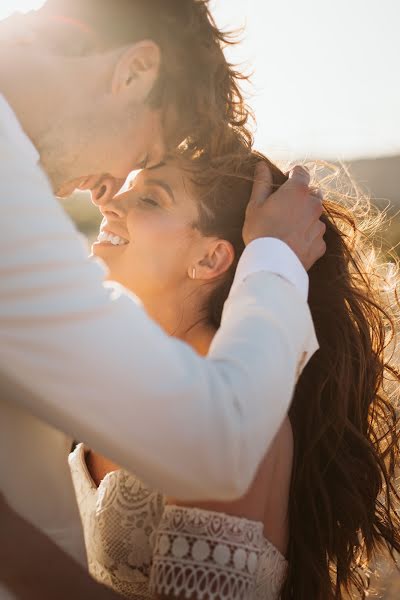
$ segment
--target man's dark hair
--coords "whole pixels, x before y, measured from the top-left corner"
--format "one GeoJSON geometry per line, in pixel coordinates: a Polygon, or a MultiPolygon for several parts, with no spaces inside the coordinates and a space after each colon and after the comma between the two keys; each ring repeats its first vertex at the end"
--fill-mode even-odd
{"type": "Polygon", "coordinates": [[[171,139],[173,147],[184,141],[191,152],[206,152],[211,155],[220,154],[224,139],[224,131],[234,128],[242,138],[251,143],[251,136],[247,128],[249,113],[238,85],[245,77],[227,63],[223,51],[224,46],[234,43],[231,35],[222,33],[217,27],[210,12],[207,0],[48,0],[41,13],[48,17],[76,25],[74,35],[79,30],[89,40],[87,51],[103,51],[128,45],[144,39],[151,39],[160,47],[162,58],[160,77],[148,99],[148,103],[154,108],[161,109],[164,114],[167,139],[171,139]],[[175,114],[175,120],[167,117],[175,114]]]}

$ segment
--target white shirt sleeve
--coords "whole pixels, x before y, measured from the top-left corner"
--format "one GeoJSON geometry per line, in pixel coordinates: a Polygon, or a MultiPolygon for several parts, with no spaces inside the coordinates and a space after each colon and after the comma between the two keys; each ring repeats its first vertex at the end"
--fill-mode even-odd
{"type": "Polygon", "coordinates": [[[299,259],[289,246],[279,239],[267,237],[253,240],[245,249],[239,261],[231,291],[238,285],[246,279],[248,275],[258,272],[270,272],[282,277],[295,286],[302,296],[305,301],[307,301],[308,295],[309,281],[307,273],[299,259]]]}
{"type": "Polygon", "coordinates": [[[304,295],[281,277],[266,271],[249,274],[235,286],[226,304],[221,327],[214,340],[207,359],[200,357],[187,345],[166,335],[147,315],[135,298],[117,288],[111,289],[103,285],[104,270],[95,262],[88,260],[83,240],[54,198],[47,180],[27,146],[22,150],[20,133],[9,136],[0,111],[0,183],[2,216],[0,222],[0,371],[30,392],[24,399],[19,393],[13,400],[34,415],[106,455],[151,485],[171,495],[185,499],[231,499],[245,493],[261,460],[284,418],[292,397],[299,365],[304,355],[311,356],[317,346],[312,320],[304,295]]]}

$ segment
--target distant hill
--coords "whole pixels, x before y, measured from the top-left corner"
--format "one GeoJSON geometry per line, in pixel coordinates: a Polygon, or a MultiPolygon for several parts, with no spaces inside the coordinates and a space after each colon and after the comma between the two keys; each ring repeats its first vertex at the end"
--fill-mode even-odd
{"type": "Polygon", "coordinates": [[[372,159],[351,161],[348,165],[350,173],[354,179],[370,196],[375,204],[386,209],[391,217],[390,226],[383,234],[390,246],[397,249],[397,252],[400,256],[400,156],[387,157],[372,159]]]}
{"type": "Polygon", "coordinates": [[[385,205],[388,200],[400,209],[400,156],[379,158],[353,161],[349,163],[350,171],[356,181],[370,194],[372,198],[377,199],[379,203],[383,201],[385,205]]]}

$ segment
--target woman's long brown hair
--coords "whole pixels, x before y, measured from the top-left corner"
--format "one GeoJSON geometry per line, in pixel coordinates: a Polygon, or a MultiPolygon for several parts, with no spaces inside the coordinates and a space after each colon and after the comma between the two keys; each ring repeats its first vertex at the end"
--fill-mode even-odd
{"type": "MultiPolygon", "coordinates": [[[[400,281],[394,268],[387,273],[374,248],[373,237],[380,223],[379,215],[372,217],[370,203],[359,195],[349,195],[329,189],[326,193],[323,219],[327,226],[326,237],[327,252],[310,271],[309,302],[320,347],[300,377],[290,410],[290,419],[294,433],[295,452],[289,504],[290,538],[288,553],[288,571],[281,600],[342,600],[349,591],[363,597],[368,586],[365,566],[378,550],[400,551],[400,519],[396,511],[399,498],[395,485],[395,467],[399,458],[399,424],[396,409],[400,387],[398,364],[392,350],[398,324],[399,304],[396,294],[400,281]]],[[[218,327],[238,259],[244,248],[241,233],[256,163],[264,159],[270,166],[275,187],[281,185],[287,177],[263,156],[247,150],[235,155],[230,162],[224,159],[222,173],[217,167],[207,168],[200,162],[194,181],[199,191],[200,218],[196,226],[206,235],[215,235],[231,241],[235,249],[236,260],[229,274],[212,293],[206,308],[211,321],[218,327]]]]}

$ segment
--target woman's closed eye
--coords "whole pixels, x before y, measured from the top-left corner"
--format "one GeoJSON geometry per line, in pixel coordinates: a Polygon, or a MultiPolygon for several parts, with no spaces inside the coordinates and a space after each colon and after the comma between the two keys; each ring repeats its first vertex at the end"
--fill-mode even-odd
{"type": "Polygon", "coordinates": [[[139,199],[141,202],[150,206],[157,207],[159,207],[159,205],[158,201],[153,198],[149,196],[140,196],[139,199]]]}

